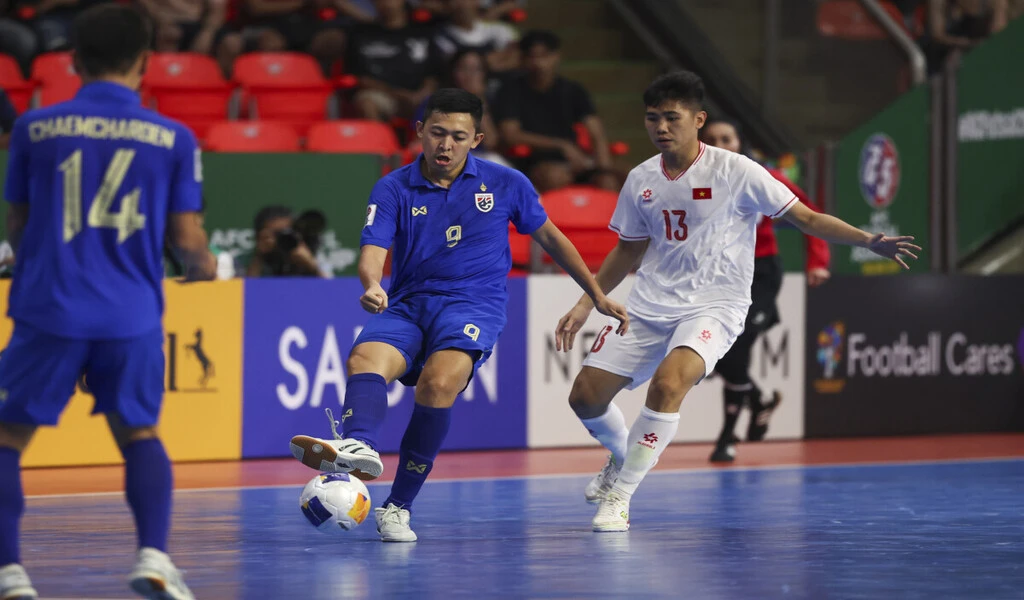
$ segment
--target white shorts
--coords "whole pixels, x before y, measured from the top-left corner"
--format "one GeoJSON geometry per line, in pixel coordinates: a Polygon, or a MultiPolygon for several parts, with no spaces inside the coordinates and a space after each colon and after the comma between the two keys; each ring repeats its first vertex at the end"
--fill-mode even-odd
{"type": "Polygon", "coordinates": [[[713,372],[716,364],[732,345],[742,330],[733,331],[716,318],[707,316],[660,318],[643,317],[630,313],[630,328],[624,336],[614,334],[618,321],[609,318],[609,324],[602,328],[583,364],[625,377],[632,378],[626,389],[635,389],[651,378],[664,358],[675,348],[684,346],[692,349],[705,360],[705,377],[713,372]]]}

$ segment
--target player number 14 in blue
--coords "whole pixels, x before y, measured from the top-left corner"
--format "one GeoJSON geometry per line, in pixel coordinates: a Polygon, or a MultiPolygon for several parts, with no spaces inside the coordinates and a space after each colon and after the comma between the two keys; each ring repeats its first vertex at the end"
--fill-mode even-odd
{"type": "MultiPolygon", "coordinates": [[[[102,182],[92,202],[87,218],[88,227],[117,229],[118,234],[117,243],[122,243],[135,232],[144,228],[146,217],[138,212],[141,188],[136,188],[123,197],[120,211],[111,213],[111,207],[135,155],[135,149],[119,149],[115,153],[107,169],[102,182]]],[[[64,198],[63,207],[64,217],[63,238],[65,242],[71,241],[82,229],[82,202],[81,185],[83,156],[80,149],[73,152],[59,167],[64,177],[64,198]]]]}

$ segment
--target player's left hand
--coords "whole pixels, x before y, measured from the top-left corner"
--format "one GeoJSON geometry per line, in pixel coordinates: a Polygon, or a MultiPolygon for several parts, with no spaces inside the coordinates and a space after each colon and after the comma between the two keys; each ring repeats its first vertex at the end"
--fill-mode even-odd
{"type": "Polygon", "coordinates": [[[922,247],[909,243],[915,238],[912,236],[902,236],[890,237],[886,236],[882,233],[878,233],[873,236],[868,244],[868,249],[881,256],[894,260],[905,269],[910,269],[904,259],[908,257],[915,259],[919,258],[912,251],[921,251],[922,247]]]}
{"type": "Polygon", "coordinates": [[[572,349],[576,335],[586,322],[592,310],[592,306],[589,303],[579,302],[564,316],[560,319],[556,328],[555,343],[556,347],[556,351],[563,351],[567,352],[572,349]]]}
{"type": "Polygon", "coordinates": [[[807,270],[807,283],[809,287],[817,287],[825,283],[831,276],[829,269],[818,267],[807,270]]]}
{"type": "Polygon", "coordinates": [[[620,322],[615,334],[622,335],[628,331],[629,323],[629,318],[626,309],[624,305],[605,296],[595,303],[595,308],[602,314],[616,319],[620,322]]]}

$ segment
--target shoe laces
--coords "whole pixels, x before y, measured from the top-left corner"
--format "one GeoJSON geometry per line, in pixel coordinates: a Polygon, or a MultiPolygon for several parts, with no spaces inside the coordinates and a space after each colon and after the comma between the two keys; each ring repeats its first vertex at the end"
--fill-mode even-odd
{"type": "Polygon", "coordinates": [[[602,486],[609,485],[609,487],[619,470],[614,460],[614,455],[609,455],[608,460],[600,473],[600,479],[602,486]]]}
{"type": "Polygon", "coordinates": [[[599,514],[606,516],[610,515],[619,516],[619,513],[624,509],[629,501],[613,489],[607,493],[599,508],[599,514]]]}
{"type": "Polygon", "coordinates": [[[344,438],[340,435],[339,435],[337,431],[337,426],[341,423],[334,419],[332,410],[329,408],[325,408],[325,411],[330,423],[330,427],[334,440],[340,440],[344,438]]]}
{"type": "Polygon", "coordinates": [[[384,512],[381,516],[382,525],[388,524],[401,525],[400,513],[402,509],[393,504],[388,504],[385,508],[384,512]]]}

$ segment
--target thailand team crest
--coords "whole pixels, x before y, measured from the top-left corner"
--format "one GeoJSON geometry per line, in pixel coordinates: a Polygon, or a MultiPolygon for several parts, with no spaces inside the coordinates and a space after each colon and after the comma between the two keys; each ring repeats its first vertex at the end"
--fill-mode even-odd
{"type": "Polygon", "coordinates": [[[485,213],[490,212],[494,206],[494,197],[493,193],[475,193],[475,204],[478,210],[485,213]]]}
{"type": "Polygon", "coordinates": [[[876,133],[867,139],[861,151],[858,175],[861,191],[864,198],[871,207],[877,210],[883,209],[889,206],[895,198],[899,188],[901,176],[901,170],[899,156],[896,146],[886,134],[876,133]]]}

